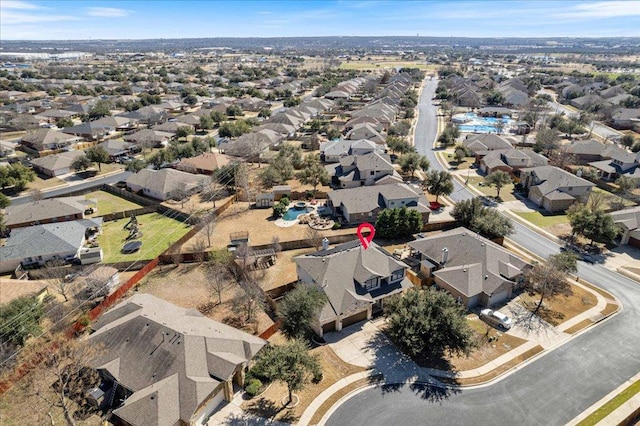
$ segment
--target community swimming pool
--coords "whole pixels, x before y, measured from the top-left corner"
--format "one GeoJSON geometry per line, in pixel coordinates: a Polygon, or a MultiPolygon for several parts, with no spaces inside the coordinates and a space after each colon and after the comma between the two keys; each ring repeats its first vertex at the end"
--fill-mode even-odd
{"type": "Polygon", "coordinates": [[[461,132],[486,133],[508,133],[514,122],[510,117],[506,116],[500,118],[479,116],[475,113],[465,113],[463,114],[457,114],[452,117],[452,120],[461,132]]]}

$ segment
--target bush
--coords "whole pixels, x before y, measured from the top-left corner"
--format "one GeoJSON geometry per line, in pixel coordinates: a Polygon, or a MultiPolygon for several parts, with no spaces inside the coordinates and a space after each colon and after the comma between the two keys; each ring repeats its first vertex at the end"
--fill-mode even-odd
{"type": "Polygon", "coordinates": [[[262,382],[259,380],[254,378],[254,379],[249,380],[248,384],[245,386],[245,390],[251,397],[255,396],[259,393],[263,386],[262,382]]]}
{"type": "Polygon", "coordinates": [[[341,228],[341,224],[337,222],[334,222],[333,226],[332,227],[333,230],[336,230],[341,228]]]}

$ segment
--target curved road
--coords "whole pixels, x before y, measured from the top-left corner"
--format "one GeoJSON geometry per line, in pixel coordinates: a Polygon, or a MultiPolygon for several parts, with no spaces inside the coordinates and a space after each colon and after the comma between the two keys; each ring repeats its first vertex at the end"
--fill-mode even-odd
{"type": "MultiPolygon", "coordinates": [[[[327,425],[368,425],[453,424],[536,425],[543,424],[558,425],[567,423],[611,391],[640,371],[640,284],[600,266],[579,262],[578,275],[608,290],[620,300],[624,308],[618,315],[591,329],[494,384],[477,388],[436,392],[428,388],[405,386],[398,388],[372,388],[357,394],[339,407],[327,421],[327,425]]],[[[430,104],[437,81],[428,81],[421,97],[419,121],[416,127],[416,147],[423,154],[428,155],[434,168],[440,167],[430,148],[435,136],[435,108],[430,104]]],[[[545,257],[558,251],[558,245],[516,222],[516,232],[511,239],[536,254],[545,257]]],[[[452,196],[456,200],[468,198],[473,195],[456,182],[456,190],[452,196]]]]}

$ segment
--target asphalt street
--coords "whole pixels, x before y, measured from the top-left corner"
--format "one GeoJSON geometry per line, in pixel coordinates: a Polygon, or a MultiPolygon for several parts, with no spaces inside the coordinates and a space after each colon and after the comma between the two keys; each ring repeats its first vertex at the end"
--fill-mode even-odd
{"type": "MultiPolygon", "coordinates": [[[[105,177],[91,180],[76,184],[72,184],[62,187],[50,190],[43,191],[43,197],[46,198],[60,197],[70,193],[86,189],[100,186],[103,184],[111,184],[122,180],[126,180],[131,174],[131,172],[122,171],[122,172],[113,174],[105,177]]],[[[24,195],[19,197],[11,198],[12,205],[16,205],[23,204],[31,201],[31,195],[24,195]]]]}
{"type": "MultiPolygon", "coordinates": [[[[611,292],[622,302],[623,310],[617,315],[603,323],[586,331],[557,349],[547,353],[503,379],[489,385],[470,389],[452,389],[444,391],[421,386],[377,387],[360,392],[341,405],[329,418],[326,425],[406,425],[419,424],[458,425],[473,424],[514,425],[561,425],[571,420],[634,375],[640,370],[640,284],[598,265],[579,262],[577,275],[611,292]]],[[[438,81],[428,81],[419,102],[419,120],[416,128],[415,143],[419,152],[428,156],[433,169],[441,168],[431,150],[436,131],[435,108],[430,101],[438,81]]],[[[560,250],[558,245],[522,225],[515,223],[516,232],[510,238],[533,253],[545,257],[560,250]]],[[[462,186],[456,183],[456,190],[452,196],[455,201],[474,196],[462,186]]]]}

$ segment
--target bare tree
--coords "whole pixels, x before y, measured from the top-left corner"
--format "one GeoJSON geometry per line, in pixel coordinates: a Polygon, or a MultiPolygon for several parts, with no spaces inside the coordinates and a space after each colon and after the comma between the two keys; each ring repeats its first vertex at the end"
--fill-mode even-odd
{"type": "Polygon", "coordinates": [[[323,237],[318,230],[308,227],[305,232],[305,238],[308,243],[314,248],[319,251],[322,247],[322,243],[323,237]]]}
{"type": "Polygon", "coordinates": [[[533,318],[538,312],[542,306],[544,300],[553,298],[561,295],[565,296],[569,296],[573,294],[571,287],[567,279],[568,277],[566,272],[557,266],[556,262],[550,261],[544,264],[535,264],[526,274],[525,288],[529,294],[534,295],[539,294],[540,298],[536,307],[533,311],[530,318],[533,318]]]}
{"type": "Polygon", "coordinates": [[[604,209],[605,205],[613,198],[609,193],[592,191],[590,194],[586,204],[589,210],[593,212],[598,211],[604,209]]]}
{"type": "Polygon", "coordinates": [[[263,292],[254,281],[247,281],[240,284],[244,291],[243,294],[236,299],[236,307],[244,316],[245,324],[254,321],[257,311],[263,308],[265,301],[263,292]]]}
{"type": "Polygon", "coordinates": [[[78,284],[70,277],[67,277],[67,271],[63,269],[46,268],[39,271],[39,277],[46,282],[48,286],[63,297],[65,302],[69,301],[69,298],[78,284]]]}
{"type": "Polygon", "coordinates": [[[211,238],[215,229],[216,222],[215,219],[215,215],[212,211],[210,214],[202,218],[202,220],[204,223],[202,231],[207,238],[207,247],[211,247],[211,238]]]}
{"type": "Polygon", "coordinates": [[[277,236],[273,236],[271,241],[272,247],[277,255],[282,249],[282,247],[280,243],[280,238],[277,236]]]}
{"type": "Polygon", "coordinates": [[[229,285],[231,278],[229,275],[228,270],[222,265],[216,262],[211,262],[205,267],[205,272],[207,279],[207,286],[211,293],[213,295],[217,296],[217,304],[222,304],[222,294],[229,285]]]}
{"type": "MultiPolygon", "coordinates": [[[[76,418],[93,410],[87,399],[87,390],[99,385],[100,381],[98,373],[87,365],[103,350],[99,347],[75,340],[67,340],[63,335],[54,337],[48,345],[48,350],[43,351],[41,347],[32,349],[38,353],[25,353],[25,359],[33,359],[38,358],[41,362],[18,384],[18,391],[22,394],[25,405],[23,421],[29,424],[28,416],[46,416],[52,426],[61,411],[68,426],[76,426],[76,418]]],[[[42,418],[38,423],[42,424],[42,418]]]]}
{"type": "Polygon", "coordinates": [[[193,246],[193,252],[194,260],[199,263],[201,263],[205,261],[207,257],[207,253],[206,250],[207,246],[202,238],[197,238],[193,246]]]}

